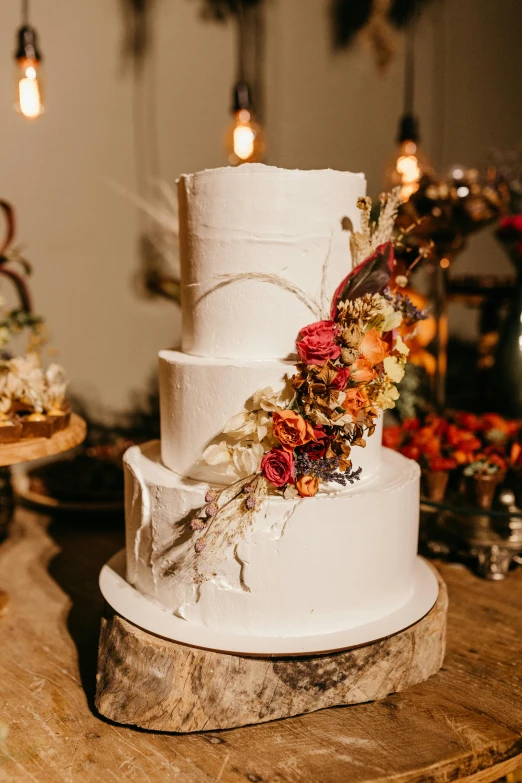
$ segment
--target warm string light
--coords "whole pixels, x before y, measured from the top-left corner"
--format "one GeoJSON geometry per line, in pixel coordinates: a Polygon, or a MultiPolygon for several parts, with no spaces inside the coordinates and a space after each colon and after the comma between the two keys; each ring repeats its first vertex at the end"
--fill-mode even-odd
{"type": "Polygon", "coordinates": [[[244,82],[239,82],[234,89],[233,119],[225,135],[225,146],[230,164],[235,166],[248,162],[259,162],[263,160],[265,148],[263,130],[255,118],[252,110],[248,85],[244,82]]]}
{"type": "Polygon", "coordinates": [[[432,165],[419,146],[417,124],[414,116],[406,113],[401,120],[398,139],[398,147],[386,169],[385,176],[387,189],[400,186],[400,194],[403,201],[407,201],[419,188],[419,184],[423,176],[433,174],[432,165]]]}
{"type": "Polygon", "coordinates": [[[17,38],[17,48],[15,54],[15,107],[26,119],[33,120],[38,118],[44,111],[42,83],[41,55],[38,48],[36,31],[28,22],[28,0],[22,0],[22,25],[18,31],[17,38]]]}
{"type": "Polygon", "coordinates": [[[407,201],[419,188],[419,184],[423,176],[434,173],[431,164],[419,146],[419,136],[417,119],[413,113],[414,91],[414,23],[412,22],[406,36],[405,65],[404,94],[404,113],[400,120],[398,137],[397,141],[398,147],[395,152],[392,159],[386,168],[385,177],[387,188],[400,187],[400,194],[403,201],[407,201]]]}
{"type": "Polygon", "coordinates": [[[237,7],[238,29],[238,62],[239,80],[234,88],[233,97],[232,120],[225,135],[225,149],[227,153],[229,164],[235,166],[248,162],[260,162],[264,159],[265,145],[263,129],[256,119],[252,107],[250,88],[245,79],[245,26],[244,9],[242,0],[238,0],[237,7]]]}

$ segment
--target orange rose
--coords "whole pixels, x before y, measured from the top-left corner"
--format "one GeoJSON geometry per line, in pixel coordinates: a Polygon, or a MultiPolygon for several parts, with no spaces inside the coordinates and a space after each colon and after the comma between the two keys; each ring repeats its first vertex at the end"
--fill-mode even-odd
{"type": "Polygon", "coordinates": [[[359,388],[346,389],[345,395],[346,394],[345,398],[342,403],[342,407],[356,419],[361,410],[368,405],[368,399],[364,390],[359,388]]]}
{"type": "Polygon", "coordinates": [[[301,497],[312,497],[317,493],[319,484],[318,478],[314,476],[307,475],[303,475],[298,477],[295,484],[296,488],[298,492],[301,497]]]}
{"type": "Polygon", "coordinates": [[[370,361],[363,356],[359,356],[350,368],[350,379],[357,383],[365,383],[374,379],[377,375],[370,362],[370,361]]]}
{"type": "Polygon", "coordinates": [[[316,439],[314,433],[312,424],[297,413],[290,410],[284,410],[282,411],[275,411],[272,418],[274,435],[279,441],[285,450],[292,451],[297,447],[316,439]]]}
{"type": "Polygon", "coordinates": [[[372,368],[383,361],[389,353],[387,344],[380,337],[376,329],[374,327],[366,333],[359,347],[359,350],[362,355],[369,363],[372,368]]]}

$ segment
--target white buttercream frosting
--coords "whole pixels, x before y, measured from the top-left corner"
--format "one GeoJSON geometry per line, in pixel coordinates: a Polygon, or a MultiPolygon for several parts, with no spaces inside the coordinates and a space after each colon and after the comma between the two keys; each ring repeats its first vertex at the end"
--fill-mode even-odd
{"type": "Polygon", "coordinates": [[[360,225],[357,198],[367,192],[364,174],[332,171],[293,171],[257,164],[245,164],[237,168],[221,168],[182,176],[178,181],[182,296],[182,351],[202,356],[252,359],[283,358],[295,350],[295,339],[301,328],[318,319],[293,293],[271,283],[252,280],[220,285],[220,275],[258,273],[277,275],[300,287],[309,297],[320,299],[323,265],[327,261],[326,287],[330,296],[340,281],[351,269],[348,225],[360,225]]]}
{"type": "Polygon", "coordinates": [[[251,531],[216,564],[216,576],[198,586],[183,571],[183,558],[193,544],[189,522],[193,512],[203,504],[207,484],[184,480],[161,465],[159,442],[132,447],[125,456],[128,579],[140,590],[191,623],[236,633],[264,636],[287,636],[329,633],[369,622],[398,609],[410,598],[417,545],[419,491],[419,465],[384,448],[381,474],[353,492],[289,501],[271,496],[256,516],[251,531]]]}

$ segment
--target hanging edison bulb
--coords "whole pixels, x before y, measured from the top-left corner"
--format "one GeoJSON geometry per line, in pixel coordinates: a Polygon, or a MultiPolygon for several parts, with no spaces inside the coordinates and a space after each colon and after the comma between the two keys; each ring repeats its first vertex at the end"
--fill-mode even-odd
{"type": "Polygon", "coordinates": [[[386,167],[385,176],[385,188],[389,189],[399,186],[402,200],[406,201],[418,190],[420,181],[423,176],[433,174],[433,167],[429,160],[420,148],[416,117],[411,114],[406,114],[401,118],[396,151],[386,167]]]}
{"type": "MultiPolygon", "coordinates": [[[[26,119],[33,120],[38,118],[44,111],[44,104],[41,56],[37,44],[37,35],[34,28],[25,22],[19,30],[17,36],[17,49],[15,53],[15,107],[26,119]]],[[[27,4],[23,5],[27,10],[27,4]]]]}
{"type": "Polygon", "coordinates": [[[225,147],[230,165],[236,166],[248,162],[260,162],[264,159],[265,147],[265,141],[263,128],[256,120],[252,108],[249,88],[247,82],[238,82],[234,88],[234,97],[231,123],[225,134],[225,147]]]}

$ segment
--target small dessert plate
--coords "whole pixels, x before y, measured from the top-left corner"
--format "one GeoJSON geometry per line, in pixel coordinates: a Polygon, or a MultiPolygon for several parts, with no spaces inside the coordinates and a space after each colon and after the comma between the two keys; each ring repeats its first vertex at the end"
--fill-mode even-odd
{"type": "Polygon", "coordinates": [[[200,626],[195,626],[165,610],[152,599],[143,595],[125,580],[125,550],[120,550],[101,569],[99,582],[101,591],[106,601],[116,612],[135,625],[146,631],[173,641],[195,647],[233,654],[260,656],[294,656],[327,653],[368,644],[398,633],[419,621],[431,610],[437,600],[439,588],[435,571],[423,558],[417,557],[415,566],[413,591],[407,603],[394,612],[380,619],[342,631],[314,636],[292,637],[260,637],[232,634],[200,626]]]}

